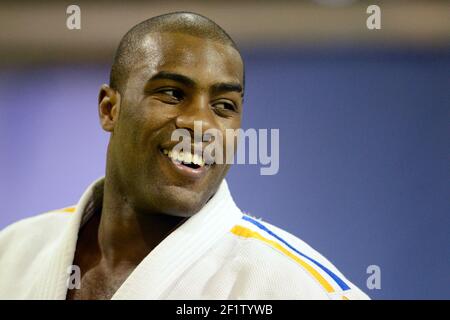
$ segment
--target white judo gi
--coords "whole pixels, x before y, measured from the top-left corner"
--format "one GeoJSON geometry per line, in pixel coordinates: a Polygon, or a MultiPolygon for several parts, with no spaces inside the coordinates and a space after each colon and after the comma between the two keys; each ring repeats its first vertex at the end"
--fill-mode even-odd
{"type": "MultiPolygon", "coordinates": [[[[146,256],[115,293],[112,299],[367,299],[367,295],[352,284],[327,260],[303,241],[281,229],[242,213],[233,200],[224,180],[216,193],[201,210],[176,229],[146,256]]],[[[54,211],[17,222],[0,232],[0,299],[66,299],[68,280],[72,267],[79,228],[92,216],[98,203],[94,196],[105,180],[99,179],[87,189],[76,206],[54,211]]]]}

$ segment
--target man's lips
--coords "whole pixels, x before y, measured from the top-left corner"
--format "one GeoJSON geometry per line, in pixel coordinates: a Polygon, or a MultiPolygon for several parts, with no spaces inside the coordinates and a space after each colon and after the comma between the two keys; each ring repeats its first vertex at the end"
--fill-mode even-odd
{"type": "Polygon", "coordinates": [[[164,154],[163,150],[161,148],[160,152],[161,154],[165,159],[169,163],[170,167],[178,173],[188,178],[193,179],[199,179],[203,177],[207,172],[210,169],[211,165],[205,165],[201,166],[192,164],[188,165],[183,163],[168,156],[168,154],[164,154]]]}

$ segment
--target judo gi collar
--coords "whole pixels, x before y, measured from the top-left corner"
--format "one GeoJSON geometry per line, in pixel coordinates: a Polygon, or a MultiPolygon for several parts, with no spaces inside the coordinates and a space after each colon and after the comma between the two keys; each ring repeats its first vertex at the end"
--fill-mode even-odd
{"type": "MultiPolygon", "coordinates": [[[[161,242],[146,256],[130,275],[111,299],[158,299],[173,282],[207,251],[242,218],[242,213],[233,200],[226,181],[223,180],[217,191],[201,210],[188,219],[161,242]]],[[[55,249],[55,256],[59,257],[52,265],[51,271],[55,275],[54,279],[49,279],[45,286],[49,288],[45,295],[48,298],[65,299],[67,288],[68,268],[72,267],[79,229],[102,205],[104,178],[100,178],[92,183],[83,194],[74,213],[62,234],[55,249]]]]}

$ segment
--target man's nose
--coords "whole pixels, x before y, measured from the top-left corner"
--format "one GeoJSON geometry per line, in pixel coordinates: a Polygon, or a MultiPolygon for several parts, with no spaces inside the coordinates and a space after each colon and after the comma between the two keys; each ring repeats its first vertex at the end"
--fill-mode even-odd
{"type": "Polygon", "coordinates": [[[214,128],[214,115],[209,105],[209,98],[201,96],[194,99],[188,104],[186,104],[181,112],[176,119],[176,124],[177,128],[187,129],[192,132],[194,132],[194,122],[201,122],[203,132],[209,129],[214,128]]]}

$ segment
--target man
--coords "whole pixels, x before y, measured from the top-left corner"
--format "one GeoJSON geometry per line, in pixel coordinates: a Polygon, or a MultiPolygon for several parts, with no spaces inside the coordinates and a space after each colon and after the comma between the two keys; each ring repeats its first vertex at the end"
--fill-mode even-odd
{"type": "MultiPolygon", "coordinates": [[[[111,133],[107,155],[106,176],[90,185],[74,208],[66,208],[21,221],[5,229],[0,235],[0,298],[27,299],[356,299],[368,297],[341,275],[332,264],[299,239],[276,227],[243,214],[233,202],[224,178],[230,165],[226,163],[206,163],[201,154],[186,150],[182,156],[173,150],[177,142],[171,138],[174,130],[183,129],[193,135],[195,122],[201,122],[203,130],[214,129],[223,133],[228,129],[240,129],[244,89],[244,66],[240,53],[231,38],[215,23],[201,15],[180,12],[155,17],[136,25],[123,37],[117,50],[110,78],[110,85],[103,85],[100,90],[98,111],[102,128],[111,133]]],[[[224,146],[236,141],[224,141],[224,146]]]]}

